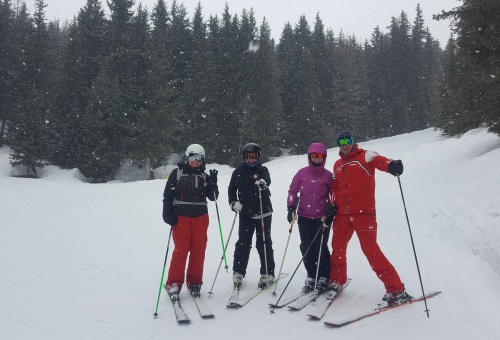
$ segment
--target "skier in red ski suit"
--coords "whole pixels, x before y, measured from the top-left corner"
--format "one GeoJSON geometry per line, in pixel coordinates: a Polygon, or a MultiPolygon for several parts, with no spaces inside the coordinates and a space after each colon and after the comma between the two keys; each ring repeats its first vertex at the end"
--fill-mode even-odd
{"type": "MultiPolygon", "coordinates": [[[[375,194],[375,169],[393,174],[395,176],[402,175],[403,167],[401,160],[391,160],[372,151],[361,149],[355,144],[350,132],[345,130],[340,132],[337,137],[337,143],[340,148],[339,154],[341,158],[335,162],[333,169],[332,200],[335,205],[333,229],[330,278],[332,282],[331,289],[338,290],[347,282],[347,261],[346,257],[347,245],[354,232],[357,234],[361,248],[371,267],[378,277],[384,284],[386,292],[382,300],[392,304],[411,298],[406,292],[403,284],[396,270],[382,252],[377,242],[377,228],[375,194]]],[[[325,209],[325,215],[332,215],[332,210],[330,206],[330,213],[325,209]]]]}

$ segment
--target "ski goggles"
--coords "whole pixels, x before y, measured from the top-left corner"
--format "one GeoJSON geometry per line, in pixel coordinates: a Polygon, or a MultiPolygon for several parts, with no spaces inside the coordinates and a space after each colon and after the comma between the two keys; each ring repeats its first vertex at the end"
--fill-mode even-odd
{"type": "Polygon", "coordinates": [[[245,159],[258,159],[258,153],[245,153],[245,159]]]}
{"type": "Polygon", "coordinates": [[[347,138],[345,138],[337,139],[337,145],[340,147],[346,145],[354,144],[353,143],[353,141],[351,137],[347,138]]]}
{"type": "Polygon", "coordinates": [[[201,162],[203,159],[203,155],[199,154],[190,154],[188,157],[189,160],[192,161],[197,161],[201,162]]]}
{"type": "Polygon", "coordinates": [[[325,154],[317,153],[311,153],[309,154],[310,158],[315,158],[324,159],[326,155],[325,154]]]}

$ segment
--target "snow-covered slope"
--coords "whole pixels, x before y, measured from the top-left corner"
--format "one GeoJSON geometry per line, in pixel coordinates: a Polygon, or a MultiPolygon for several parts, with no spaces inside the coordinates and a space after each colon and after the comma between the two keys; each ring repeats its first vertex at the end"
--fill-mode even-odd
{"type": "MultiPolygon", "coordinates": [[[[77,170],[65,171],[52,167],[45,169],[43,179],[9,178],[8,148],[0,148],[0,339],[269,339],[273,338],[298,339],[328,337],[339,339],[498,339],[500,335],[500,217],[500,138],[481,129],[471,131],[460,138],[446,139],[432,129],[361,143],[362,148],[373,150],[391,158],[404,160],[405,170],[401,180],[425,291],[441,290],[443,294],[427,301],[431,318],[426,316],[424,303],[418,303],[379,315],[341,329],[332,329],[307,318],[307,310],[295,313],[287,310],[277,310],[271,315],[267,304],[278,300],[267,291],[240,310],[225,309],[232,287],[231,274],[221,270],[210,299],[206,293],[212,285],[221,257],[221,246],[215,204],[209,203],[211,220],[202,293],[217,316],[212,320],[200,320],[193,303],[183,289],[184,306],[193,321],[189,326],[178,326],[167,296],[162,292],[157,320],[153,318],[170,228],[161,219],[164,180],[124,183],[88,184],[80,182],[77,170]]],[[[378,172],[377,177],[377,196],[380,246],[403,278],[409,293],[420,296],[421,290],[398,182],[392,175],[378,172]]],[[[384,293],[383,286],[370,269],[354,235],[348,251],[350,286],[323,318],[333,321],[373,309],[384,293]]],[[[307,163],[305,155],[280,158],[266,164],[272,176],[271,192],[274,207],[273,238],[278,270],[290,229],[286,219],[286,193],[293,174],[307,163]]],[[[220,197],[218,202],[224,238],[228,237],[234,215],[227,206],[227,186],[233,169],[211,163],[208,168],[219,168],[220,197]]],[[[300,260],[298,231],[294,227],[284,265],[284,272],[293,273],[300,260]]],[[[257,252],[253,248],[244,288],[248,292],[256,288],[259,267],[257,252]]],[[[305,271],[301,265],[284,296],[297,292],[303,284],[305,271]]],[[[231,266],[237,231],[236,226],[228,246],[227,263],[231,266]]],[[[326,165],[330,170],[337,157],[338,148],[330,149],[326,165]]],[[[281,293],[286,281],[278,285],[277,294],[281,293]]]]}

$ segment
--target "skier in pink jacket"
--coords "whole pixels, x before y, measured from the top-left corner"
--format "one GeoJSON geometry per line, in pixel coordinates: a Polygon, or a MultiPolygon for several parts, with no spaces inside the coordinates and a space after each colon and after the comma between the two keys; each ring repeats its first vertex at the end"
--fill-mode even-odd
{"type": "MultiPolygon", "coordinates": [[[[325,168],[327,153],[325,145],[321,143],[312,143],[308,150],[308,161],[309,165],[299,170],[294,177],[288,191],[287,207],[288,213],[287,219],[291,224],[293,220],[293,213],[297,214],[298,225],[301,240],[300,249],[304,258],[304,263],[308,276],[302,290],[304,293],[312,291],[316,285],[318,292],[327,289],[330,283],[329,277],[331,265],[330,254],[328,247],[328,240],[330,228],[324,229],[323,242],[321,244],[321,233],[314,240],[314,237],[323,224],[321,219],[323,219],[325,208],[330,202],[331,187],[333,174],[325,168]],[[319,263],[318,275],[316,275],[318,259],[321,247],[321,252],[319,263]],[[306,251],[311,244],[309,251],[305,254],[306,251]]],[[[332,224],[333,216],[324,221],[328,228],[332,224]]]]}

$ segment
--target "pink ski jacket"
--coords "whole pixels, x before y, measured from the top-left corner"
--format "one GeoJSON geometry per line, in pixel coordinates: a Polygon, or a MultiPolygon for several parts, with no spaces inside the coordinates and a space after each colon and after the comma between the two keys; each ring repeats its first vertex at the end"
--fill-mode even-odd
{"type": "Polygon", "coordinates": [[[327,150],[323,143],[313,143],[309,148],[308,153],[320,153],[325,155],[323,162],[318,166],[314,166],[308,157],[309,165],[299,170],[293,178],[288,192],[287,207],[295,205],[297,197],[300,194],[300,199],[297,212],[298,216],[314,219],[319,219],[323,217],[325,208],[330,199],[333,175],[329,170],[325,169],[327,150]]]}

